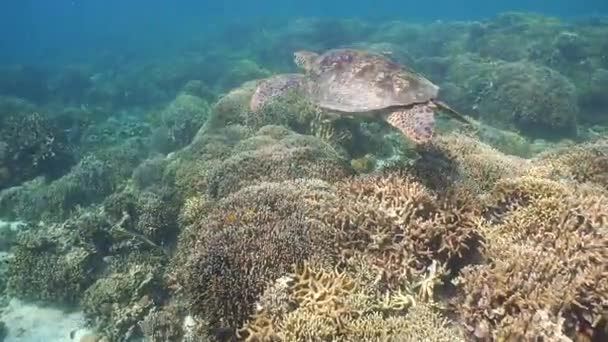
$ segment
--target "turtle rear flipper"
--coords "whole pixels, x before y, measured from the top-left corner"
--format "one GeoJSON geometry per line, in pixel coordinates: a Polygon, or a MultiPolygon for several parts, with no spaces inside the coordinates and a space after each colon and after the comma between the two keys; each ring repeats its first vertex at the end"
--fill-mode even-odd
{"type": "Polygon", "coordinates": [[[451,115],[449,116],[463,123],[468,125],[473,126],[471,122],[462,114],[453,109],[443,102],[437,100],[433,100],[433,103],[440,109],[451,115]]]}
{"type": "Polygon", "coordinates": [[[426,104],[419,104],[408,108],[394,111],[385,118],[387,122],[401,131],[405,135],[414,142],[418,144],[422,144],[432,139],[434,135],[435,118],[434,117],[434,106],[426,104]]]}

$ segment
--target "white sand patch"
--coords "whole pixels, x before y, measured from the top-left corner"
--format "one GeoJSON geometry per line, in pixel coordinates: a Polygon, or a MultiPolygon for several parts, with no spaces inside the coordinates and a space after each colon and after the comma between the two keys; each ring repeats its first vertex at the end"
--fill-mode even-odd
{"type": "Polygon", "coordinates": [[[0,229],[7,229],[13,231],[18,231],[27,225],[26,224],[26,223],[22,221],[5,221],[0,218],[0,229]]]}
{"type": "Polygon", "coordinates": [[[16,299],[12,299],[7,307],[1,309],[0,319],[5,322],[8,332],[5,342],[68,342],[72,341],[79,342],[82,336],[91,332],[85,326],[85,320],[82,312],[68,312],[52,307],[41,307],[31,304],[25,303],[16,299]]]}

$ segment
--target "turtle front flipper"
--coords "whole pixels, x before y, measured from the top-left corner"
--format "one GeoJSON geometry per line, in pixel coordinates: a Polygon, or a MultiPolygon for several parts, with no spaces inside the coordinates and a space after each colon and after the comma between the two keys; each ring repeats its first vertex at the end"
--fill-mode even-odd
{"type": "Polygon", "coordinates": [[[435,124],[434,111],[436,108],[433,104],[429,103],[430,104],[419,104],[406,108],[394,111],[385,118],[387,122],[401,131],[404,135],[417,144],[421,144],[427,142],[433,138],[434,134],[434,128],[435,124]]]}
{"type": "Polygon", "coordinates": [[[449,114],[451,117],[465,124],[472,126],[472,124],[465,116],[453,109],[443,102],[437,100],[433,100],[433,103],[442,110],[449,114]]]}

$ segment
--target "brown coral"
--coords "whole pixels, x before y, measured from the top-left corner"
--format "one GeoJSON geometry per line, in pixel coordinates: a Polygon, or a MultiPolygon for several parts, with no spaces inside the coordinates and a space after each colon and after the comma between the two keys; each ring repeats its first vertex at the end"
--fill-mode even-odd
{"type": "MultiPolygon", "coordinates": [[[[245,186],[265,181],[281,181],[300,178],[319,179],[334,181],[345,177],[353,173],[349,165],[337,153],[332,147],[316,138],[293,133],[278,140],[271,139],[261,140],[257,136],[255,142],[262,144],[254,149],[249,148],[242,151],[237,150],[235,155],[221,162],[210,171],[208,178],[207,191],[213,197],[222,197],[245,186]]],[[[245,141],[241,143],[248,147],[249,142],[245,141]]]]}
{"type": "Polygon", "coordinates": [[[533,196],[527,196],[526,202],[520,202],[496,224],[488,223],[484,230],[487,243],[485,253],[489,263],[467,269],[463,272],[462,279],[464,298],[458,309],[472,335],[483,339],[492,338],[520,340],[529,340],[549,337],[546,325],[557,326],[557,332],[565,334],[571,338],[585,336],[597,338],[602,334],[607,319],[608,269],[608,199],[602,195],[578,194],[573,186],[567,194],[560,191],[548,192],[551,187],[544,187],[533,196]]]}
{"type": "Polygon", "coordinates": [[[496,149],[478,140],[461,133],[451,133],[440,136],[429,146],[420,152],[422,157],[412,166],[411,173],[432,189],[441,189],[463,187],[480,192],[490,190],[498,180],[519,175],[526,169],[529,162],[525,159],[504,154],[496,149]]]}
{"type": "Polygon", "coordinates": [[[324,231],[323,226],[305,217],[301,209],[302,194],[314,190],[317,185],[313,182],[299,181],[300,182],[266,183],[246,188],[228,196],[210,207],[204,217],[190,227],[194,241],[187,250],[189,255],[181,258],[187,260],[186,265],[181,267],[177,277],[191,303],[193,312],[201,314],[206,317],[213,329],[235,329],[253,312],[253,306],[269,280],[275,279],[291,269],[293,265],[322,254],[328,249],[328,238],[324,231]]]}
{"type": "Polygon", "coordinates": [[[333,198],[322,198],[314,205],[310,215],[315,215],[332,228],[344,262],[348,263],[348,259],[359,251],[373,257],[379,284],[391,288],[397,288],[399,284],[419,278],[435,260],[450,267],[450,271],[455,271],[470,252],[474,251],[478,237],[475,232],[476,227],[474,217],[476,210],[471,197],[464,193],[437,196],[407,175],[392,173],[391,174],[352,178],[335,184],[337,195],[333,198]]]}
{"type": "Polygon", "coordinates": [[[563,179],[570,180],[582,183],[589,182],[608,189],[608,139],[604,139],[592,143],[588,143],[549,151],[537,157],[530,171],[531,174],[541,177],[550,177],[554,179],[563,179]]]}

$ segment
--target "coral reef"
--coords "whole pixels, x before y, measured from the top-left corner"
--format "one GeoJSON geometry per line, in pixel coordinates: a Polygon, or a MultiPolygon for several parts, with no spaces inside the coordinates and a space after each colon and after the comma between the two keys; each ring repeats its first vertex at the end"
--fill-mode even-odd
{"type": "Polygon", "coordinates": [[[5,217],[33,220],[38,219],[45,219],[54,222],[61,222],[66,219],[80,207],[100,202],[127,181],[135,166],[148,154],[142,141],[135,138],[123,142],[123,143],[84,157],[65,175],[60,178],[48,183],[40,179],[26,183],[21,186],[8,189],[0,193],[0,213],[5,217]]]}
{"type": "Polygon", "coordinates": [[[292,265],[311,258],[323,258],[329,240],[323,228],[305,217],[301,207],[302,197],[328,186],[323,183],[307,181],[289,181],[280,183],[264,183],[244,188],[218,201],[200,204],[190,200],[184,210],[189,211],[188,205],[197,207],[197,217],[190,217],[192,223],[187,229],[188,235],[182,234],[179,246],[187,255],[177,255],[175,276],[177,281],[187,294],[193,312],[203,314],[213,329],[237,329],[252,311],[255,301],[267,283],[291,269],[292,265]],[[250,272],[253,267],[257,272],[250,272]]]}
{"type": "MultiPolygon", "coordinates": [[[[460,280],[464,292],[462,302],[457,307],[471,334],[480,339],[507,339],[522,340],[554,338],[562,334],[570,337],[603,339],[607,315],[605,305],[607,291],[605,277],[607,256],[604,249],[608,244],[605,228],[607,222],[608,204],[605,196],[578,193],[571,184],[563,192],[551,193],[511,203],[510,208],[496,224],[489,224],[483,229],[488,241],[484,253],[488,259],[487,263],[464,270],[460,280]]],[[[528,188],[522,180],[513,182],[528,188]]]]}
{"type": "Polygon", "coordinates": [[[477,114],[482,122],[508,129],[517,129],[532,137],[561,137],[576,136],[579,112],[576,89],[572,82],[558,72],[550,68],[523,61],[513,62],[486,60],[474,55],[462,55],[449,63],[446,73],[446,97],[460,107],[477,114]]]}
{"type": "Polygon", "coordinates": [[[597,141],[564,148],[559,148],[545,152],[536,157],[535,165],[530,172],[540,177],[550,177],[554,179],[561,179],[572,180],[581,183],[592,183],[602,187],[608,189],[608,147],[608,140],[605,138],[597,141]]]}
{"type": "Polygon", "coordinates": [[[360,177],[336,183],[336,198],[322,198],[315,201],[310,214],[332,227],[333,239],[339,248],[342,260],[348,265],[353,254],[362,253],[372,258],[376,277],[376,287],[394,289],[404,282],[416,282],[432,265],[439,263],[440,267],[447,266],[446,275],[457,271],[470,254],[475,252],[479,237],[475,230],[475,213],[477,209],[472,200],[464,191],[451,193],[435,194],[405,174],[391,173],[384,176],[372,176],[360,177]]]}
{"type": "Polygon", "coordinates": [[[179,341],[184,339],[184,330],[182,321],[185,314],[180,306],[169,304],[169,305],[160,309],[153,308],[145,319],[139,323],[143,336],[148,340],[153,342],[174,341],[179,341]]]}
{"type": "Polygon", "coordinates": [[[162,126],[166,133],[167,144],[169,150],[174,150],[188,144],[205,121],[210,110],[209,106],[205,100],[197,96],[185,93],[181,93],[160,113],[160,119],[162,122],[162,126]]]}
{"type": "Polygon", "coordinates": [[[68,135],[63,131],[64,127],[60,126],[59,120],[54,120],[45,115],[34,112],[25,114],[1,115],[0,120],[0,135],[2,139],[0,145],[0,189],[15,185],[38,176],[43,175],[55,179],[65,173],[74,162],[74,142],[70,141],[68,135]]]}
{"type": "Polygon", "coordinates": [[[498,180],[518,175],[524,171],[529,163],[527,159],[501,153],[493,147],[465,134],[455,132],[441,136],[437,139],[427,148],[421,152],[421,157],[410,168],[410,172],[429,187],[439,190],[444,190],[450,188],[459,188],[463,187],[477,193],[490,190],[498,180]]]}
{"type": "Polygon", "coordinates": [[[131,249],[137,246],[141,249],[150,248],[157,250],[163,250],[162,246],[174,240],[176,235],[175,224],[179,210],[179,202],[175,200],[173,194],[162,190],[158,192],[144,191],[136,191],[128,188],[123,191],[108,196],[103,205],[105,217],[114,224],[111,232],[115,245],[119,242],[127,244],[123,248],[131,249]]]}
{"type": "Polygon", "coordinates": [[[83,292],[93,281],[91,270],[95,268],[99,260],[95,247],[92,243],[81,238],[78,231],[68,230],[60,226],[42,227],[29,230],[18,239],[12,251],[13,257],[8,261],[7,288],[9,294],[29,300],[35,300],[59,304],[75,304],[83,292]]]}
{"type": "Polygon", "coordinates": [[[163,270],[163,257],[152,254],[133,253],[133,255],[122,258],[113,259],[108,266],[107,275],[99,279],[86,289],[82,298],[82,305],[85,313],[104,335],[116,341],[127,341],[133,336],[137,336],[142,334],[140,323],[153,308],[161,302],[163,294],[161,277],[163,270]]]}
{"type": "Polygon", "coordinates": [[[275,140],[272,136],[263,134],[269,131],[269,126],[260,130],[256,136],[243,141],[235,147],[238,153],[220,163],[209,171],[207,191],[213,197],[222,197],[249,184],[266,181],[278,181],[301,178],[316,178],[331,181],[335,181],[351,174],[350,168],[332,147],[312,137],[293,133],[275,140]]]}
{"type": "Polygon", "coordinates": [[[608,341],[608,139],[608,80],[608,20],[593,19],[568,22],[540,15],[507,13],[483,21],[418,23],[397,21],[369,22],[354,19],[304,18],[287,22],[240,23],[188,44],[188,50],[145,62],[128,55],[105,56],[99,64],[0,68],[0,215],[3,220],[23,221],[18,230],[0,231],[0,307],[12,297],[59,306],[80,307],[95,332],[82,339],[105,341],[303,341],[508,341],[608,341]],[[440,96],[472,119],[473,127],[466,130],[438,116],[436,137],[426,145],[414,146],[380,120],[347,117],[318,109],[294,91],[270,102],[253,114],[248,105],[259,81],[277,73],[295,72],[292,53],[303,48],[315,51],[347,46],[375,50],[411,67],[441,86],[440,96]]]}
{"type": "Polygon", "coordinates": [[[290,341],[313,340],[358,341],[464,341],[459,331],[448,325],[446,319],[428,303],[417,303],[413,296],[399,292],[387,293],[381,298],[360,288],[356,281],[343,273],[333,272],[306,265],[296,270],[294,274],[281,278],[266,290],[258,305],[258,310],[239,332],[239,337],[246,341],[290,341]]]}

